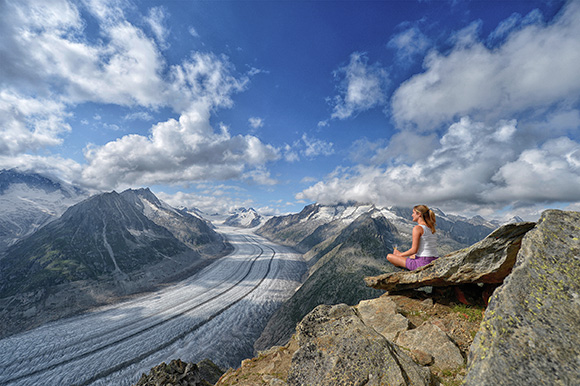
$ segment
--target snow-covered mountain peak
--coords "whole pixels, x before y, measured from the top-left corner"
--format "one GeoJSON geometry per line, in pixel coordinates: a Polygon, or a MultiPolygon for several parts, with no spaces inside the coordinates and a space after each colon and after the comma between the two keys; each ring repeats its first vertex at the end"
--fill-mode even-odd
{"type": "Polygon", "coordinates": [[[500,223],[503,224],[501,225],[516,223],[524,222],[524,220],[520,217],[516,215],[500,223]]]}
{"type": "Polygon", "coordinates": [[[59,180],[34,173],[23,173],[13,170],[1,170],[0,175],[0,214],[0,250],[12,244],[21,238],[30,234],[47,223],[62,215],[67,208],[81,201],[89,196],[88,192],[59,180]]]}
{"type": "Polygon", "coordinates": [[[310,221],[314,221],[324,223],[328,223],[333,221],[340,220],[346,223],[350,223],[362,214],[371,212],[375,208],[373,205],[340,204],[336,205],[326,206],[318,205],[317,210],[312,212],[309,216],[302,219],[303,222],[310,221]]]}
{"type": "Polygon", "coordinates": [[[183,216],[181,212],[172,207],[168,204],[161,200],[151,192],[149,188],[142,188],[140,189],[128,189],[122,192],[121,196],[128,201],[136,205],[141,209],[147,217],[158,216],[162,217],[183,216]]]}
{"type": "Polygon", "coordinates": [[[265,220],[263,216],[258,213],[255,209],[251,208],[248,209],[244,208],[238,208],[230,216],[225,219],[224,225],[240,227],[248,228],[252,228],[261,225],[265,220]]]}

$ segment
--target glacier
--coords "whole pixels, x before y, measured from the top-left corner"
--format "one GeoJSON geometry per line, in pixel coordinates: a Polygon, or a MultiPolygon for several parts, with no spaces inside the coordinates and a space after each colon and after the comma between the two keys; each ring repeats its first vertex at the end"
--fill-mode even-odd
{"type": "Polygon", "coordinates": [[[177,284],[118,304],[106,306],[81,315],[47,324],[33,330],[0,340],[0,385],[47,385],[64,384],[87,385],[130,385],[136,382],[142,374],[158,364],[178,358],[185,361],[196,362],[208,358],[223,368],[238,367],[243,359],[254,356],[253,343],[258,338],[272,313],[297,290],[306,267],[301,255],[286,247],[277,245],[245,229],[221,226],[219,230],[235,248],[231,254],[221,258],[193,276],[177,284]]]}

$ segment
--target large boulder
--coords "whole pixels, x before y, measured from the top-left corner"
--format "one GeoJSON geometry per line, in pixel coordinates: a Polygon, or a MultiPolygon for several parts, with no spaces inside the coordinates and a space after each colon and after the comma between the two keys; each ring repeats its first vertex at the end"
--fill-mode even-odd
{"type": "Polygon", "coordinates": [[[323,305],[317,307],[300,322],[295,330],[299,348],[294,354],[287,382],[289,386],[308,385],[328,386],[351,385],[365,385],[370,386],[387,384],[392,385],[433,385],[433,377],[429,369],[416,364],[405,352],[363,322],[353,307],[342,304],[333,306],[323,305]]]}
{"type": "Polygon", "coordinates": [[[396,342],[399,346],[404,347],[414,352],[419,352],[429,354],[433,359],[433,366],[443,370],[454,370],[464,366],[464,359],[459,349],[446,333],[437,326],[429,322],[425,322],[417,328],[401,332],[398,336],[396,342]]]}
{"type": "Polygon", "coordinates": [[[385,296],[374,299],[361,301],[356,307],[358,314],[365,324],[375,329],[378,333],[382,335],[390,341],[394,342],[400,333],[411,328],[410,321],[404,316],[398,312],[398,308],[395,302],[391,299],[385,296]]]}
{"type": "Polygon", "coordinates": [[[259,353],[255,358],[244,360],[239,369],[230,369],[215,386],[244,386],[267,385],[273,386],[296,385],[365,385],[388,384],[405,385],[414,383],[419,371],[419,385],[427,382],[425,370],[430,370],[437,384],[460,384],[466,373],[464,358],[480,325],[483,314],[480,309],[473,309],[473,313],[466,308],[458,309],[448,302],[443,291],[430,296],[422,291],[409,291],[405,294],[390,295],[384,294],[376,299],[361,301],[357,306],[321,306],[306,316],[298,326],[296,332],[285,346],[276,346],[259,353]],[[409,372],[415,376],[406,380],[398,376],[409,372]],[[407,355],[418,365],[410,364],[407,355]],[[400,365],[394,365],[393,360],[398,361],[400,365]]]}
{"type": "Polygon", "coordinates": [[[444,371],[454,371],[464,367],[465,363],[464,357],[461,351],[449,336],[436,324],[440,324],[437,320],[427,321],[415,328],[407,318],[401,314],[397,305],[393,299],[387,296],[382,296],[376,299],[361,301],[355,308],[362,321],[390,341],[407,350],[415,362],[424,365],[429,365],[444,371]]]}
{"type": "Polygon", "coordinates": [[[494,231],[484,239],[468,248],[460,250],[440,258],[428,265],[413,271],[402,271],[365,278],[365,284],[370,287],[390,291],[396,291],[417,288],[425,286],[444,286],[475,283],[489,283],[493,284],[502,283],[504,279],[511,271],[515,263],[522,239],[527,232],[534,227],[536,223],[524,222],[523,223],[509,224],[503,226],[494,231]]]}
{"type": "Polygon", "coordinates": [[[544,211],[536,228],[525,235],[513,272],[495,292],[491,299],[479,331],[470,350],[468,361],[468,373],[465,379],[465,385],[580,385],[580,212],[544,211]]]}

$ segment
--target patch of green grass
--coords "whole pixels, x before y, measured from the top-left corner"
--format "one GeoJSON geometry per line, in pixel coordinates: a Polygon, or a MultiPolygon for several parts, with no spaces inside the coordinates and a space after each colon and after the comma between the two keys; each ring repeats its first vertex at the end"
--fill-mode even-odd
{"type": "Polygon", "coordinates": [[[484,309],[483,307],[467,305],[463,304],[456,304],[451,307],[451,311],[458,313],[466,318],[470,322],[474,322],[481,321],[483,317],[484,309]]]}
{"type": "Polygon", "coordinates": [[[466,373],[466,366],[461,366],[455,369],[449,369],[440,371],[437,375],[438,380],[440,381],[443,386],[458,386],[462,384],[466,373]]]}

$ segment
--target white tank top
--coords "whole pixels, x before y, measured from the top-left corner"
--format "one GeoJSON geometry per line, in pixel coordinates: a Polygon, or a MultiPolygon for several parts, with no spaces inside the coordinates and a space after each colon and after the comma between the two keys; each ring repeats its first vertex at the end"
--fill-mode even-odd
{"type": "Polygon", "coordinates": [[[438,257],[437,244],[437,239],[436,234],[432,233],[431,229],[427,226],[418,224],[423,228],[424,232],[420,239],[419,246],[416,256],[431,257],[438,257]]]}

